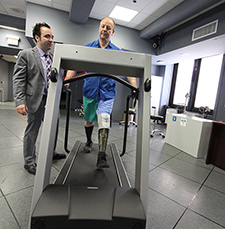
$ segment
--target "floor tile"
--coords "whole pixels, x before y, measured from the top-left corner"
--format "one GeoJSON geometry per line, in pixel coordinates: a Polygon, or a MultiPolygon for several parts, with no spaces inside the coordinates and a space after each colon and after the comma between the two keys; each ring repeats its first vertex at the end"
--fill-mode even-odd
{"type": "Polygon", "coordinates": [[[6,198],[0,197],[0,204],[1,208],[0,213],[0,228],[5,229],[20,229],[19,225],[18,224],[5,199],[6,198]]]}
{"type": "Polygon", "coordinates": [[[19,163],[23,164],[24,161],[23,156],[23,147],[21,146],[17,147],[14,147],[2,149],[0,149],[0,167],[9,165],[20,162],[19,163]]]}
{"type": "Polygon", "coordinates": [[[28,189],[24,189],[12,194],[6,196],[7,200],[12,208],[16,218],[20,225],[21,229],[25,229],[28,228],[29,218],[30,214],[31,204],[33,192],[33,188],[26,188],[28,189]]]}
{"type": "Polygon", "coordinates": [[[128,173],[134,176],[135,174],[135,157],[134,157],[130,155],[127,154],[123,156],[122,159],[124,166],[127,172],[128,173]]]}
{"type": "Polygon", "coordinates": [[[4,126],[2,125],[0,125],[1,126],[0,129],[0,138],[5,137],[10,137],[14,136],[14,134],[4,126]]]}
{"type": "Polygon", "coordinates": [[[9,137],[1,137],[0,140],[0,149],[3,149],[10,148],[18,146],[22,146],[23,144],[22,140],[17,137],[13,136],[9,137]]]}
{"type": "MultiPolygon", "coordinates": [[[[35,176],[30,174],[23,168],[23,164],[20,163],[16,163],[14,164],[2,167],[0,167],[0,175],[1,173],[0,180],[0,187],[4,195],[7,195],[11,193],[14,193],[23,189],[30,187],[32,187],[34,183],[35,176]]],[[[56,177],[57,173],[55,170],[55,168],[52,168],[51,177],[56,177]]]]}
{"type": "Polygon", "coordinates": [[[149,174],[149,187],[154,190],[171,199],[184,206],[188,206],[191,202],[201,185],[197,183],[190,180],[158,167],[157,168],[152,170],[149,174]]]}
{"type": "Polygon", "coordinates": [[[223,174],[216,172],[213,170],[204,184],[206,186],[216,190],[224,193],[225,195],[225,174],[223,174]]]}
{"type": "Polygon", "coordinates": [[[225,194],[207,187],[203,186],[191,204],[189,208],[197,213],[202,215],[220,225],[224,227],[225,227],[225,194]]]}
{"type": "Polygon", "coordinates": [[[173,228],[173,227],[176,223],[182,214],[185,209],[185,207],[184,207],[168,198],[167,198],[159,193],[152,190],[149,191],[148,210],[148,229],[168,229],[173,228]]]}
{"type": "Polygon", "coordinates": [[[208,219],[192,211],[188,210],[187,210],[178,223],[175,228],[178,229],[195,229],[200,228],[215,229],[221,229],[225,227],[222,227],[208,219]]]}
{"type": "MultiPolygon", "coordinates": [[[[126,148],[126,152],[128,152],[132,151],[136,149],[136,144],[128,142],[127,141],[126,148]]],[[[122,139],[119,139],[115,140],[112,142],[116,144],[118,149],[121,151],[123,151],[123,141],[122,139]]],[[[110,140],[109,143],[112,143],[110,140]]]]}
{"type": "Polygon", "coordinates": [[[198,159],[186,153],[181,152],[181,153],[175,156],[176,158],[190,163],[206,168],[211,170],[214,166],[212,165],[208,165],[205,163],[205,159],[198,159]]]}
{"type": "MultiPolygon", "coordinates": [[[[161,150],[159,151],[165,154],[167,154],[171,156],[175,156],[179,154],[179,153],[182,151],[166,143],[165,143],[161,145],[161,150]]],[[[159,141],[158,146],[160,143],[159,141]]]]}
{"type": "Polygon", "coordinates": [[[150,163],[154,165],[158,166],[163,163],[170,159],[172,157],[166,154],[164,154],[160,152],[156,151],[152,149],[150,149],[150,163]]]}
{"type": "Polygon", "coordinates": [[[213,169],[213,171],[220,173],[225,174],[225,170],[222,169],[215,166],[213,169]]]}
{"type": "Polygon", "coordinates": [[[180,160],[176,158],[172,158],[160,166],[162,168],[189,179],[196,182],[201,183],[204,181],[209,174],[210,172],[210,170],[202,167],[201,166],[197,166],[191,163],[188,163],[184,161],[180,160]]]}

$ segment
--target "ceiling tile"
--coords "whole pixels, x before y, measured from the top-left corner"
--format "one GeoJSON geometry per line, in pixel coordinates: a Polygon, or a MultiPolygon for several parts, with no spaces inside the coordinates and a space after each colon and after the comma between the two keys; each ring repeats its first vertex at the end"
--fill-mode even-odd
{"type": "Polygon", "coordinates": [[[116,25],[126,26],[128,23],[125,21],[124,21],[117,19],[112,19],[115,21],[116,25]]]}
{"type": "Polygon", "coordinates": [[[3,7],[9,15],[21,18],[25,18],[26,16],[26,8],[25,4],[23,5],[17,5],[17,3],[12,3],[14,4],[10,3],[3,2],[1,3],[3,7]],[[20,10],[21,12],[20,14],[19,12],[20,10]],[[17,11],[18,10],[18,13],[17,11]]]}
{"type": "Polygon", "coordinates": [[[131,28],[133,28],[134,30],[135,26],[138,26],[134,24],[129,22],[130,23],[126,24],[126,27],[131,28]]]}
{"type": "Polygon", "coordinates": [[[52,7],[52,3],[53,5],[52,1],[40,0],[27,0],[27,2],[29,2],[41,5],[45,6],[52,7]]]}
{"type": "Polygon", "coordinates": [[[1,2],[9,3],[12,4],[21,5],[25,6],[26,4],[26,0],[15,0],[17,1],[13,0],[1,0],[1,2]]]}
{"type": "Polygon", "coordinates": [[[1,3],[0,4],[0,13],[5,14],[7,14],[6,10],[4,9],[1,3]]]}
{"type": "MultiPolygon", "coordinates": [[[[105,2],[107,2],[115,4],[119,1],[117,0],[105,0],[105,2]]],[[[99,0],[95,0],[97,1],[99,0]]]]}
{"type": "Polygon", "coordinates": [[[136,4],[135,2],[134,4],[132,0],[119,0],[116,5],[123,6],[121,7],[126,7],[126,8],[134,10],[139,11],[143,10],[152,0],[137,0],[136,4]]]}
{"type": "Polygon", "coordinates": [[[148,18],[149,15],[145,13],[140,12],[127,24],[131,23],[137,25],[144,21],[147,17],[148,18]]]}
{"type": "Polygon", "coordinates": [[[161,7],[167,2],[169,1],[167,0],[153,0],[141,11],[144,13],[146,13],[150,15],[160,8],[161,7]]]}
{"type": "Polygon", "coordinates": [[[105,15],[94,13],[92,12],[90,15],[91,18],[100,20],[104,18],[105,16],[105,15]]]}
{"type": "Polygon", "coordinates": [[[137,25],[139,26],[132,27],[137,30],[141,30],[145,28],[147,26],[145,26],[141,24],[137,25]]]}
{"type": "Polygon", "coordinates": [[[114,4],[107,2],[103,0],[97,0],[99,1],[95,1],[95,2],[92,9],[91,13],[100,14],[105,16],[103,17],[108,16],[109,16],[109,15],[114,7],[114,4]]]}
{"type": "Polygon", "coordinates": [[[172,4],[168,2],[169,3],[166,3],[162,6],[156,11],[151,15],[154,16],[158,18],[170,11],[171,9],[175,7],[176,6],[172,4]]]}

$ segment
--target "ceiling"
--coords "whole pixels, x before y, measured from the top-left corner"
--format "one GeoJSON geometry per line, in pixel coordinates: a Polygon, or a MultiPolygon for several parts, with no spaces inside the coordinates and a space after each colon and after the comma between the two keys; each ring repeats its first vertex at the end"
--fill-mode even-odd
{"type": "MultiPolygon", "coordinates": [[[[115,5],[117,5],[138,11],[139,13],[129,23],[118,20],[115,19],[116,24],[135,29],[140,31],[140,38],[149,39],[156,35],[175,27],[196,16],[211,9],[216,6],[225,2],[225,0],[145,0],[136,0],[136,4],[133,0],[52,0],[0,0],[0,14],[7,15],[22,19],[26,19],[26,4],[29,2],[69,12],[69,20],[79,23],[83,23],[89,19],[87,18],[101,19],[109,15],[115,5]],[[79,13],[82,17],[83,21],[79,21],[81,17],[79,13]]],[[[208,48],[196,49],[195,45],[190,46],[162,55],[153,57],[153,64],[160,64],[156,61],[160,59],[164,60],[166,64],[174,63],[173,61],[180,60],[180,53],[190,53],[182,59],[195,58],[201,58],[201,56],[214,55],[222,48],[223,53],[225,53],[225,36],[222,36],[218,39],[212,39],[201,43],[203,46],[208,48]]]]}
{"type": "MultiPolygon", "coordinates": [[[[185,0],[136,0],[136,4],[133,0],[96,0],[94,1],[90,1],[85,5],[94,3],[91,9],[89,17],[96,19],[101,19],[109,15],[113,9],[115,5],[117,5],[131,9],[139,12],[129,23],[118,20],[115,20],[117,24],[125,26],[134,29],[141,30],[166,13],[175,7],[179,4],[185,0]]],[[[0,0],[0,13],[21,18],[26,18],[26,6],[27,2],[38,4],[65,11],[70,13],[72,0],[11,0],[0,0]]],[[[80,4],[83,2],[80,0],[74,1],[80,4]]],[[[81,8],[79,10],[83,11],[81,8]]],[[[84,8],[84,5],[81,6],[84,8]]]]}

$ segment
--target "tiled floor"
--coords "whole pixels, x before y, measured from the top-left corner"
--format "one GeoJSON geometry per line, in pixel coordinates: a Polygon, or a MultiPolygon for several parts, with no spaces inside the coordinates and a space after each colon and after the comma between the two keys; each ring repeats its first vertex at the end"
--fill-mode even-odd
{"type": "MultiPolygon", "coordinates": [[[[173,228],[179,229],[184,228],[193,229],[204,228],[225,228],[225,171],[211,165],[206,165],[203,159],[196,159],[169,145],[165,144],[165,140],[158,136],[156,136],[150,140],[149,186],[148,219],[148,228],[168,229],[173,228]]],[[[26,118],[16,113],[13,103],[0,104],[0,212],[0,229],[10,229],[27,228],[34,180],[34,176],[27,173],[23,168],[22,143],[24,130],[26,123],[26,118]]],[[[136,127],[129,127],[127,153],[123,158],[124,163],[132,184],[134,180],[134,171],[136,131],[136,127]]],[[[85,141],[83,125],[83,118],[76,117],[75,112],[72,112],[71,119],[68,148],[71,149],[76,140],[85,141]]],[[[122,148],[123,127],[118,125],[118,123],[113,123],[109,140],[111,142],[115,142],[121,151],[122,148]]],[[[63,153],[65,122],[65,112],[61,111],[60,127],[57,147],[57,151],[63,153]]],[[[51,177],[53,180],[64,161],[57,161],[53,163],[51,177]]],[[[94,141],[97,142],[97,128],[94,129],[94,141]]],[[[165,126],[160,126],[163,130],[165,133],[165,126]]]]}

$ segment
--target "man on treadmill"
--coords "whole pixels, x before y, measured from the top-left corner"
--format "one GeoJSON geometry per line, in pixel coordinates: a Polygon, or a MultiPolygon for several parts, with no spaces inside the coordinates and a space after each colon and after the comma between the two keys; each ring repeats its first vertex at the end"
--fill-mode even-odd
{"type": "MultiPolygon", "coordinates": [[[[99,150],[97,162],[97,167],[102,168],[110,168],[106,158],[106,149],[110,126],[110,115],[112,111],[114,99],[116,95],[116,87],[115,80],[107,77],[93,76],[95,77],[89,77],[84,79],[83,90],[83,101],[85,124],[85,130],[87,141],[84,147],[84,151],[87,153],[91,153],[93,143],[92,140],[92,134],[95,122],[98,122],[98,132],[99,150]]],[[[107,17],[101,20],[99,28],[99,39],[85,45],[85,46],[105,49],[122,50],[111,42],[111,37],[115,31],[115,23],[113,19],[107,17]]],[[[136,82],[136,78],[132,77],[127,77],[129,82],[134,86],[137,87],[136,82]]],[[[68,71],[65,79],[69,78],[76,73],[73,71],[68,71]]]]}

